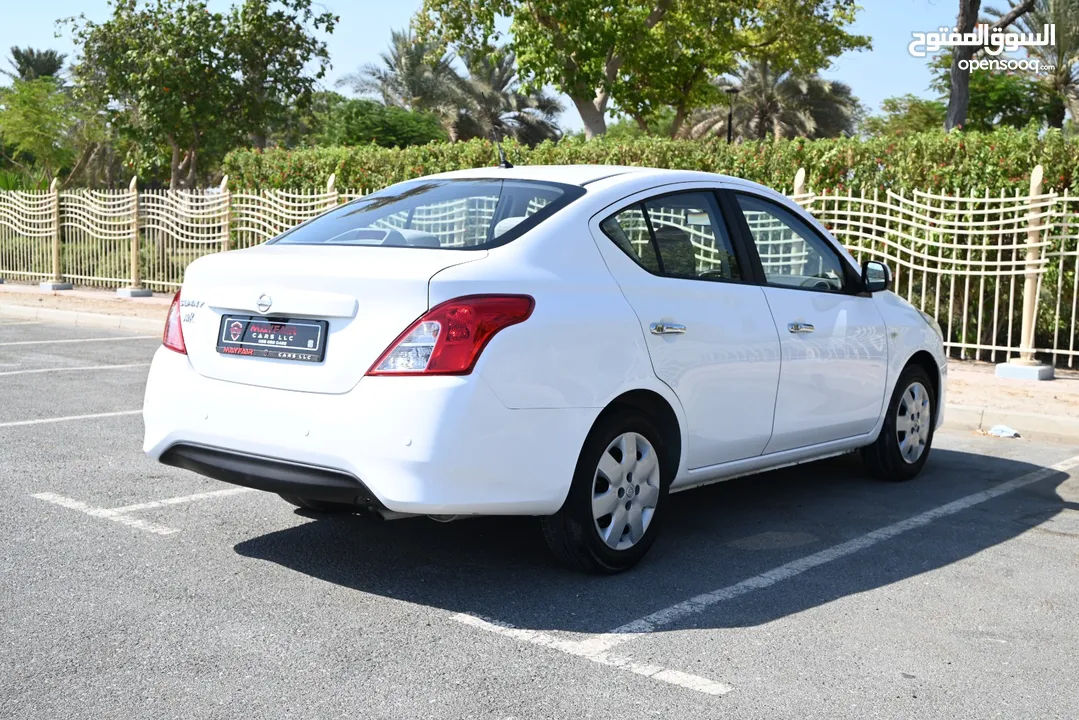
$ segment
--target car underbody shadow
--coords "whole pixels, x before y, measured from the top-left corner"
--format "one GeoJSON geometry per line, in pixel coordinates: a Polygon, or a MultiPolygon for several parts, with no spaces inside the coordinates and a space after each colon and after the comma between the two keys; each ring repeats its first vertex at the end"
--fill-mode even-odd
{"type": "MultiPolygon", "coordinates": [[[[614,577],[587,576],[560,567],[548,554],[536,518],[477,518],[442,524],[426,519],[384,521],[373,516],[308,514],[311,522],[244,541],[234,548],[243,556],[268,561],[342,587],[455,612],[469,613],[530,629],[601,633],[695,595],[722,588],[1040,469],[1039,465],[974,453],[935,449],[923,475],[911,482],[893,485],[868,479],[854,455],[739,479],[670,496],[664,531],[640,566],[614,577]]],[[[1052,518],[1066,506],[1054,490],[1068,475],[1054,471],[1043,479],[877,543],[759,591],[719,605],[692,619],[693,627],[733,627],[757,625],[848,596],[938,569],[1011,539],[1052,518]]]]}

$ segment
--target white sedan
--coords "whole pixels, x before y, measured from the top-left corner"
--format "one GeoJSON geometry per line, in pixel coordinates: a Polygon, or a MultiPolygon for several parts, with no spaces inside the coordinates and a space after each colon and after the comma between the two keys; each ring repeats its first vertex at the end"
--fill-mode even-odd
{"type": "Polygon", "coordinates": [[[857,263],[810,214],[779,193],[747,181],[708,173],[607,166],[479,168],[400,183],[330,211],[258,247],[203,257],[192,264],[170,310],[163,342],[152,363],[145,399],[145,451],[154,459],[224,481],[277,493],[293,504],[315,511],[368,509],[389,518],[424,514],[443,520],[475,515],[540,515],[547,542],[560,559],[588,571],[615,572],[635,564],[655,541],[670,492],[859,449],[870,472],[891,481],[912,478],[924,467],[944,403],[946,365],[940,329],[933,320],[887,289],[892,276],[880,262],[857,263]]]}

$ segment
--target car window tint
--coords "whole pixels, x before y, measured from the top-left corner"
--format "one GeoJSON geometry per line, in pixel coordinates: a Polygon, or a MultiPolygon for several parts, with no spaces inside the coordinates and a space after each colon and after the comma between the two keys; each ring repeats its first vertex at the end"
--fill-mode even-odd
{"type": "Polygon", "coordinates": [[[670,277],[695,279],[736,280],[742,277],[726,227],[719,214],[714,196],[709,192],[691,192],[663,196],[645,201],[644,205],[653,230],[664,273],[670,277]]]}
{"type": "Polygon", "coordinates": [[[660,274],[660,268],[643,213],[639,206],[634,206],[609,217],[600,223],[601,230],[624,252],[638,264],[651,273],[660,274]]]}
{"type": "Polygon", "coordinates": [[[791,287],[841,292],[845,286],[843,265],[836,252],[804,222],[790,211],[775,203],[752,196],[737,194],[737,201],[744,215],[761,261],[766,279],[769,284],[791,287]]]}

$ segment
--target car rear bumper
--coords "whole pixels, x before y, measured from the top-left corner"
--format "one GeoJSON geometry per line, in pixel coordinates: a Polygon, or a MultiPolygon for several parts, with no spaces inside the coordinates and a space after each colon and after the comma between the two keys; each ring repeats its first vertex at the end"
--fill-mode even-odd
{"type": "Polygon", "coordinates": [[[194,371],[186,356],[161,348],[155,356],[148,380],[143,414],[145,425],[144,451],[152,458],[222,480],[274,492],[371,505],[395,512],[418,514],[549,514],[557,511],[566,497],[581,445],[599,409],[506,409],[480,376],[366,377],[349,393],[335,395],[281,390],[207,378],[194,371]]]}
{"type": "Polygon", "coordinates": [[[340,471],[187,443],[177,443],[166,450],[158,460],[164,464],[182,468],[219,480],[255,489],[282,494],[290,494],[311,499],[341,503],[376,509],[384,509],[374,495],[358,478],[340,471]]]}

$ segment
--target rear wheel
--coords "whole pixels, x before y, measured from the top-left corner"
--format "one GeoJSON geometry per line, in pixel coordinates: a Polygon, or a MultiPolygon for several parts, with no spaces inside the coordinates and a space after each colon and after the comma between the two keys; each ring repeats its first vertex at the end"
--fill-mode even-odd
{"type": "Polygon", "coordinates": [[[666,450],[651,422],[639,413],[631,412],[602,418],[591,432],[581,452],[568,496],[559,512],[543,519],[543,529],[548,545],[561,561],[573,567],[596,573],[616,573],[633,566],[645,555],[657,536],[669,484],[666,450]]]}
{"type": "Polygon", "coordinates": [[[903,481],[911,479],[919,473],[927,460],[932,444],[936,414],[936,399],[932,390],[933,386],[927,373],[922,367],[913,365],[905,368],[897,383],[879,436],[875,443],[862,449],[862,457],[869,470],[877,477],[892,481],[903,481]]]}
{"type": "Polygon", "coordinates": [[[359,509],[353,505],[320,500],[308,498],[287,494],[278,494],[282,499],[291,504],[304,509],[319,512],[355,512],[359,509]]]}

